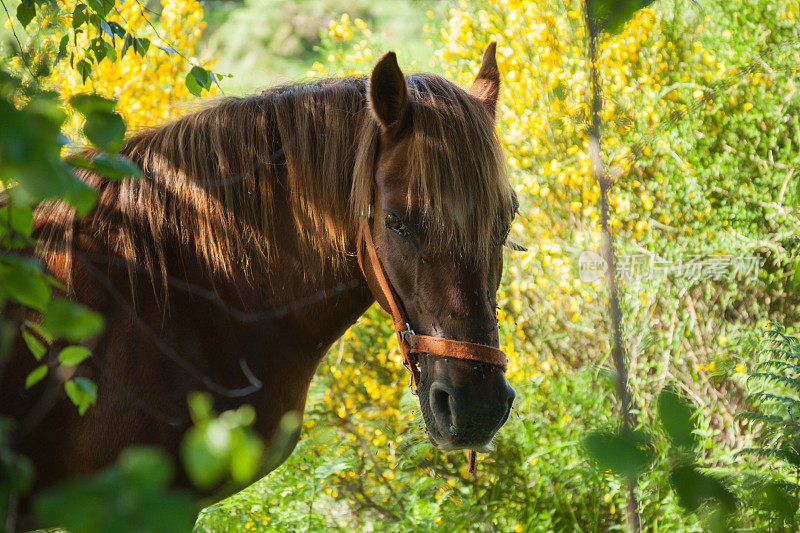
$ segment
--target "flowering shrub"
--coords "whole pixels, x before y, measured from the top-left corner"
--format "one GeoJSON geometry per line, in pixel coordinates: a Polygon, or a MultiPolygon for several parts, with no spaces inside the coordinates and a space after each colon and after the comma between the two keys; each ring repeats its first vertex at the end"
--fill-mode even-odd
{"type": "MultiPolygon", "coordinates": [[[[613,424],[616,401],[609,373],[605,293],[600,280],[582,278],[578,263],[582,251],[599,249],[598,188],[590,173],[586,147],[589,89],[583,2],[495,1],[451,7],[441,23],[432,11],[424,30],[442,43],[429,66],[466,87],[471,83],[486,44],[495,39],[504,84],[498,122],[521,207],[511,238],[528,246],[528,251],[508,253],[498,315],[502,347],[510,355],[509,378],[519,394],[510,420],[498,435],[496,452],[480,456],[477,474],[466,476],[462,454],[442,455],[426,443],[414,398],[407,392],[389,319],[375,307],[332,349],[313,383],[305,425],[307,436],[289,461],[261,484],[206,512],[208,525],[242,518],[241,528],[350,528],[355,523],[380,529],[426,529],[443,523],[455,529],[558,530],[575,528],[604,530],[621,523],[621,482],[588,463],[579,443],[585,430],[613,424]],[[258,522],[246,509],[258,499],[258,522]]],[[[796,188],[790,188],[798,145],[796,82],[787,67],[798,62],[798,48],[786,45],[798,13],[797,5],[732,1],[707,13],[691,7],[673,13],[667,5],[641,11],[617,36],[604,35],[600,51],[603,92],[603,151],[609,173],[617,179],[611,193],[612,227],[622,254],[655,254],[676,268],[623,279],[626,338],[637,418],[655,434],[656,460],[639,484],[643,521],[652,528],[700,528],[700,516],[686,517],[669,486],[669,442],[659,430],[650,407],[668,380],[676,382],[700,411],[697,426],[705,467],[729,468],[747,436],[733,418],[741,398],[741,381],[750,363],[738,348],[762,316],[770,312],[797,323],[790,293],[795,243],[781,224],[796,218],[796,188]],[[696,256],[721,259],[733,253],[752,255],[764,265],[756,279],[687,278],[684,261],[696,256]],[[755,34],[767,23],[771,34],[755,34]]],[[[311,66],[309,77],[368,73],[376,57],[390,49],[360,20],[344,15],[332,20],[323,44],[328,58],[311,66]]],[[[406,71],[414,70],[400,43],[395,48],[406,71]]]]}
{"type": "MultiPolygon", "coordinates": [[[[609,374],[605,292],[601,281],[580,275],[581,252],[599,248],[597,186],[590,174],[586,147],[589,89],[583,2],[488,0],[474,4],[463,1],[441,17],[431,11],[423,32],[441,45],[431,62],[399,56],[405,70],[432,69],[466,86],[471,82],[486,44],[497,39],[503,86],[498,125],[521,206],[511,238],[528,246],[528,252],[508,252],[498,314],[502,347],[510,356],[508,377],[519,394],[510,420],[498,436],[495,452],[480,456],[477,474],[468,475],[463,454],[440,454],[427,443],[415,398],[408,389],[389,318],[375,306],[334,345],[312,384],[301,443],[288,461],[264,481],[203,513],[199,526],[208,530],[434,529],[443,524],[456,530],[604,530],[621,525],[621,482],[587,461],[579,443],[586,429],[612,425],[616,403],[609,374]]],[[[604,100],[603,154],[613,178],[611,224],[622,254],[656,254],[672,268],[623,279],[625,332],[637,418],[655,437],[656,460],[639,482],[642,518],[652,529],[702,529],[700,515],[686,515],[668,486],[668,445],[653,423],[652,401],[667,382],[674,382],[698,410],[698,447],[704,467],[733,470],[733,454],[748,438],[734,416],[741,401],[741,378],[752,364],[740,347],[750,342],[749,331],[766,316],[789,325],[797,324],[797,293],[798,154],[800,150],[800,100],[795,73],[800,56],[796,45],[797,3],[734,0],[706,8],[663,6],[642,11],[617,35],[602,38],[600,54],[604,100]],[[763,267],[756,278],[688,278],[684,261],[694,256],[720,259],[735,253],[755,256],[763,267]]],[[[116,61],[101,60],[87,81],[61,63],[48,78],[68,96],[91,88],[116,98],[130,128],[174,117],[189,94],[183,83],[202,26],[199,2],[164,3],[158,31],[147,20],[154,16],[136,2],[119,3],[119,20],[174,53],[127,55],[116,61]]],[[[388,44],[362,20],[343,14],[332,20],[323,39],[324,60],[311,65],[309,77],[367,73],[388,44]]]]}
{"type": "MultiPolygon", "coordinates": [[[[66,62],[58,63],[48,81],[58,88],[60,93],[67,97],[78,93],[95,92],[118,101],[117,107],[130,129],[156,124],[185,114],[185,102],[192,97],[183,79],[194,64],[210,65],[194,57],[196,44],[204,27],[202,7],[199,1],[170,2],[162,0],[160,14],[154,13],[145,4],[135,1],[119,3],[108,19],[126,27],[140,38],[149,39],[152,46],[161,48],[141,56],[129,48],[123,55],[124,39],[115,39],[118,60],[105,59],[99,62],[91,76],[85,80],[66,62]]],[[[66,3],[66,9],[73,7],[76,1],[66,3]]],[[[80,37],[88,40],[95,36],[88,34],[80,37]]],[[[73,116],[73,125],[77,126],[77,117],[73,116]]],[[[213,87],[210,93],[215,93],[217,88],[213,87]]]]}

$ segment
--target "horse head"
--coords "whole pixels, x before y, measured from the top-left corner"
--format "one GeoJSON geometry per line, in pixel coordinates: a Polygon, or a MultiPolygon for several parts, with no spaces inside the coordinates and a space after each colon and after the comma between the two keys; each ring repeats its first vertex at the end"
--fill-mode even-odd
{"type": "MultiPolygon", "coordinates": [[[[499,338],[496,316],[496,295],[502,274],[503,246],[518,204],[506,177],[504,160],[495,131],[495,111],[500,81],[495,55],[495,44],[489,45],[476,79],[468,91],[438,76],[430,74],[403,75],[393,52],[380,59],[371,74],[368,90],[370,112],[379,130],[370,171],[369,184],[360,183],[357,176],[355,187],[370,191],[367,198],[362,191],[361,210],[367,204],[371,245],[405,319],[416,335],[458,341],[452,345],[498,348],[499,338]]],[[[508,418],[515,395],[507,380],[502,365],[460,357],[444,348],[437,353],[416,352],[413,363],[418,364],[417,393],[430,441],[441,450],[466,449],[487,451],[494,435],[508,418]]],[[[385,308],[389,307],[373,272],[375,265],[363,270],[371,289],[385,308]]]]}

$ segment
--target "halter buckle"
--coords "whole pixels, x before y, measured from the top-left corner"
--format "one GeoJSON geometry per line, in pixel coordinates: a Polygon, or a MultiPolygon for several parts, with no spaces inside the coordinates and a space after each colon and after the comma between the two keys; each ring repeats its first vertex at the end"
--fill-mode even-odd
{"type": "Polygon", "coordinates": [[[407,337],[416,335],[416,334],[411,328],[409,323],[406,323],[406,329],[402,331],[399,332],[401,339],[406,343],[410,345],[409,341],[407,337]]]}

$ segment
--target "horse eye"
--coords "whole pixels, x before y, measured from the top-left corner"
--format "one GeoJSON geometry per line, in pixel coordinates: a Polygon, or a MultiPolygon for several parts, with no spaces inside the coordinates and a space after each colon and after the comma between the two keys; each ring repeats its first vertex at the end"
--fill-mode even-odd
{"type": "Polygon", "coordinates": [[[386,227],[405,237],[412,235],[398,217],[392,214],[387,214],[385,218],[386,227]]]}

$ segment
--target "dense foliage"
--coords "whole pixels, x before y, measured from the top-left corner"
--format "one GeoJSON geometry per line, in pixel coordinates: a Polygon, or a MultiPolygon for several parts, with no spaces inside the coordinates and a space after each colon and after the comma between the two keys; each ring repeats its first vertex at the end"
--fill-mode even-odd
{"type": "MultiPolygon", "coordinates": [[[[397,385],[404,379],[391,338],[389,321],[374,309],[334,348],[316,378],[305,423],[307,437],[286,465],[268,479],[206,513],[208,528],[237,523],[243,530],[271,526],[277,529],[371,527],[396,530],[437,528],[523,530],[605,529],[624,522],[622,481],[591,462],[582,444],[589,430],[615,428],[617,403],[610,366],[604,283],[580,271],[581,252],[599,248],[597,185],[591,178],[585,144],[589,91],[584,14],[581,2],[495,2],[450,8],[441,24],[433,11],[427,29],[442,40],[432,68],[468,86],[488,41],[498,39],[504,86],[499,126],[523,208],[511,238],[528,246],[528,251],[508,254],[499,315],[502,346],[511,356],[510,376],[519,396],[511,420],[499,435],[496,452],[480,457],[478,474],[468,476],[461,454],[441,455],[426,444],[411,394],[397,385]]],[[[729,488],[712,480],[746,467],[734,454],[748,441],[747,431],[734,418],[742,403],[744,378],[752,364],[753,335],[765,317],[797,324],[792,295],[796,206],[795,168],[798,163],[797,92],[796,2],[724,2],[702,5],[664,1],[638,14],[617,36],[606,35],[600,44],[604,100],[603,150],[616,183],[612,193],[612,226],[620,246],[625,334],[637,420],[652,440],[653,458],[637,482],[645,528],[692,530],[754,523],[746,507],[733,508],[727,519],[701,510],[722,500],[730,508],[729,488]],[[686,463],[680,462],[654,408],[659,392],[671,383],[691,402],[697,444],[686,463]],[[680,480],[708,489],[689,497],[680,480]]],[[[367,72],[376,54],[375,37],[363,21],[344,15],[334,20],[324,41],[330,62],[314,64],[312,75],[367,72]]],[[[401,62],[411,60],[398,43],[401,62]]]]}
{"type": "MultiPolygon", "coordinates": [[[[637,429],[630,440],[614,440],[619,408],[611,369],[605,283],[585,267],[586,252],[599,249],[598,188],[591,175],[586,140],[590,95],[583,2],[488,0],[455,5],[431,4],[420,38],[438,49],[432,58],[411,56],[412,47],[353,14],[336,14],[325,28],[308,76],[366,73],[382,52],[395,48],[405,69],[431,69],[468,86],[487,43],[497,40],[504,87],[498,125],[522,207],[511,237],[529,250],[508,253],[498,315],[502,347],[510,356],[509,377],[519,396],[510,420],[498,436],[493,453],[479,456],[478,471],[469,476],[463,454],[440,454],[427,442],[415,399],[408,390],[388,317],[374,307],[334,345],[312,384],[301,441],[291,458],[265,480],[201,513],[200,530],[411,530],[500,531],[605,530],[623,527],[625,496],[618,470],[635,477],[644,528],[691,531],[713,528],[790,527],[797,519],[789,466],[780,462],[767,482],[756,473],[776,460],[767,450],[784,439],[796,413],[755,434],[765,439],[754,447],[745,418],[776,415],[758,391],[749,398],[762,409],[745,410],[745,380],[752,368],[755,382],[767,371],[791,380],[791,357],[784,354],[755,368],[760,325],[767,318],[797,329],[797,314],[800,129],[798,2],[661,0],[601,39],[599,54],[604,95],[602,149],[613,178],[611,223],[619,248],[626,344],[637,429]]],[[[58,129],[75,136],[82,130],[88,140],[113,152],[115,135],[91,133],[91,113],[120,113],[130,128],[174,117],[190,94],[216,90],[209,63],[193,58],[203,24],[199,2],[164,2],[159,12],[140,2],[115,3],[87,2],[86,13],[97,15],[74,27],[79,2],[50,15],[44,2],[30,2],[36,17],[26,20],[29,39],[6,65],[16,76],[3,84],[4,112],[46,117],[48,129],[30,128],[32,138],[46,134],[47,161],[59,166],[58,129]],[[93,91],[120,100],[117,106],[96,98],[89,106],[69,97],[93,91]],[[39,96],[41,87],[58,90],[67,111],[59,110],[53,94],[39,96]]],[[[218,417],[199,395],[192,399],[196,425],[188,437],[187,467],[201,486],[209,475],[244,480],[253,468],[249,460],[270,454],[246,431],[253,420],[247,408],[218,417]],[[227,447],[210,448],[203,434],[217,427],[246,437],[226,440],[227,447]],[[247,450],[230,448],[233,442],[247,442],[247,450]]],[[[191,507],[183,495],[166,492],[167,474],[152,479],[140,474],[167,469],[153,450],[132,450],[112,469],[87,484],[63,489],[87,495],[83,509],[98,509],[108,528],[120,524],[112,495],[124,489],[137,510],[161,500],[191,507]]],[[[11,278],[18,264],[4,248],[0,281],[4,296],[31,305],[18,290],[18,279],[44,279],[35,269],[11,278]]],[[[5,228],[26,235],[33,200],[60,192],[27,196],[6,210],[5,228]]],[[[11,156],[1,151],[3,180],[17,180],[24,191],[33,165],[7,166],[11,156]]],[[[248,47],[240,41],[211,44],[231,62],[248,47]]],[[[0,465],[5,472],[25,466],[0,441],[0,465]]],[[[41,515],[47,522],[63,493],[48,495],[41,515]]],[[[1,485],[0,490],[19,492],[28,474],[16,472],[20,486],[1,485]]],[[[180,508],[160,523],[185,523],[180,508]]],[[[79,363],[86,354],[71,351],[61,361],[79,363]]],[[[50,298],[31,301],[46,310],[50,298]]],[[[19,241],[6,237],[6,249],[19,241]]]]}

